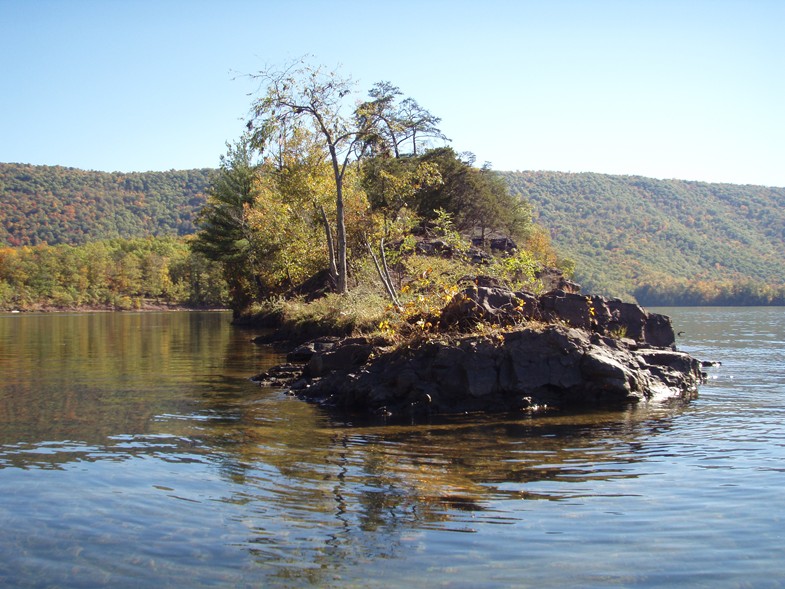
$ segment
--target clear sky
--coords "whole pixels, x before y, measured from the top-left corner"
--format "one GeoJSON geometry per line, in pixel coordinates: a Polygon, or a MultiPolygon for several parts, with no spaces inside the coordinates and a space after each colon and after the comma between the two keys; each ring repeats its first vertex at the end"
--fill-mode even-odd
{"type": "Polygon", "coordinates": [[[364,90],[380,79],[392,82],[442,120],[441,126],[457,151],[471,151],[498,170],[549,170],[641,175],[662,178],[785,186],[785,1],[781,0],[216,0],[0,0],[0,161],[65,166],[107,171],[139,171],[217,167],[226,143],[240,137],[255,88],[244,75],[312,53],[316,60],[355,78],[364,90]]]}

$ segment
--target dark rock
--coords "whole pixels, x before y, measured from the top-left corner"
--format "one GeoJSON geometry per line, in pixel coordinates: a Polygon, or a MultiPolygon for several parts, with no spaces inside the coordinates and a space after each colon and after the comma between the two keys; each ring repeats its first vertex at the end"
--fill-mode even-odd
{"type": "Polygon", "coordinates": [[[626,338],[637,342],[659,347],[673,346],[675,342],[675,334],[669,317],[654,313],[649,313],[637,304],[621,302],[617,299],[608,300],[602,297],[581,295],[557,290],[546,293],[539,298],[541,318],[549,322],[562,321],[571,326],[618,338],[626,338]]]}
{"type": "MultiPolygon", "coordinates": [[[[502,335],[501,340],[467,336],[454,341],[429,341],[415,348],[375,354],[372,360],[360,366],[357,344],[340,345],[333,350],[313,357],[348,357],[341,368],[319,372],[322,378],[297,393],[304,398],[344,410],[373,414],[397,415],[475,411],[497,412],[537,407],[565,408],[625,405],[667,396],[686,398],[693,396],[702,377],[698,362],[686,354],[666,349],[631,350],[617,340],[599,338],[593,343],[589,332],[552,324],[542,329],[520,328],[502,335]]],[[[312,371],[310,362],[305,375],[312,371]]]]}
{"type": "Polygon", "coordinates": [[[308,378],[320,377],[337,370],[345,370],[364,364],[375,348],[364,338],[349,338],[342,341],[340,345],[333,345],[324,351],[312,354],[302,374],[308,378]]]}
{"type": "Polygon", "coordinates": [[[672,346],[676,339],[670,319],[666,316],[647,312],[638,305],[596,296],[587,296],[559,290],[551,291],[538,297],[527,291],[513,292],[492,279],[479,276],[473,279],[474,285],[462,290],[442,309],[440,321],[442,328],[455,327],[462,330],[468,330],[481,321],[497,325],[515,325],[524,320],[535,320],[550,323],[561,322],[576,328],[659,347],[672,346]]]}
{"type": "Polygon", "coordinates": [[[517,250],[517,244],[511,239],[507,237],[498,237],[486,238],[478,237],[472,239],[472,245],[478,248],[488,247],[493,252],[500,253],[512,253],[517,250]]]}
{"type": "Polygon", "coordinates": [[[654,346],[658,346],[663,347],[675,345],[675,335],[670,318],[662,314],[650,313],[647,317],[645,323],[645,335],[643,339],[648,343],[654,346]]]}
{"type": "Polygon", "coordinates": [[[498,279],[494,277],[485,275],[467,275],[458,280],[458,285],[466,285],[472,287],[501,288],[506,288],[504,284],[498,279]]]}
{"type": "Polygon", "coordinates": [[[457,327],[461,329],[470,328],[478,322],[483,321],[496,325],[510,325],[526,317],[531,317],[536,312],[537,306],[536,298],[528,293],[516,293],[504,288],[492,286],[467,287],[453,297],[442,310],[440,320],[442,328],[457,327]]]}
{"type": "Polygon", "coordinates": [[[542,319],[549,322],[563,321],[573,327],[591,329],[593,318],[596,312],[592,298],[583,295],[557,290],[542,295],[539,300],[542,319]]]}
{"type": "Polygon", "coordinates": [[[481,249],[474,247],[468,249],[467,255],[473,264],[478,265],[490,264],[493,260],[494,256],[481,249]]]}
{"type": "Polygon", "coordinates": [[[267,386],[277,388],[291,388],[292,383],[302,376],[303,369],[302,365],[294,364],[285,364],[272,367],[267,371],[251,378],[252,381],[260,383],[263,386],[267,386]]]}
{"type": "Polygon", "coordinates": [[[333,336],[324,336],[298,346],[293,350],[287,354],[287,362],[308,362],[315,353],[327,351],[335,347],[336,343],[340,341],[340,338],[333,336]]]}
{"type": "Polygon", "coordinates": [[[256,378],[264,383],[278,386],[287,381],[297,396],[343,410],[386,416],[477,411],[495,412],[548,407],[568,408],[637,403],[664,397],[692,398],[703,377],[699,361],[673,347],[673,330],[668,317],[648,313],[637,305],[556,290],[537,297],[531,293],[510,291],[489,280],[473,279],[474,284],[457,294],[441,312],[441,327],[451,335],[388,351],[365,338],[321,338],[295,350],[289,357],[307,364],[282,366],[256,378]],[[505,326],[491,338],[459,333],[472,328],[479,322],[505,326]]]}
{"type": "Polygon", "coordinates": [[[445,241],[441,239],[425,239],[417,242],[415,246],[416,252],[425,255],[437,255],[447,257],[451,257],[454,253],[454,248],[445,241]]]}

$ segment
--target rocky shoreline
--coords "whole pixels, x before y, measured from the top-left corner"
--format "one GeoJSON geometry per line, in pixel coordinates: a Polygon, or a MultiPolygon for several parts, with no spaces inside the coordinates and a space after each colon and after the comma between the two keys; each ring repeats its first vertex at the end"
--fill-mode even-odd
{"type": "Polygon", "coordinates": [[[478,280],[454,297],[435,319],[441,327],[439,333],[403,346],[389,346],[366,337],[343,338],[323,337],[299,346],[288,355],[287,362],[253,378],[264,386],[281,387],[301,398],[344,412],[385,417],[413,417],[471,412],[500,412],[590,408],[627,405],[667,399],[693,399],[704,376],[699,361],[675,348],[675,335],[668,316],[648,312],[634,304],[556,289],[538,297],[526,291],[514,292],[499,285],[478,280]],[[495,327],[479,334],[476,328],[480,323],[495,327]]]}

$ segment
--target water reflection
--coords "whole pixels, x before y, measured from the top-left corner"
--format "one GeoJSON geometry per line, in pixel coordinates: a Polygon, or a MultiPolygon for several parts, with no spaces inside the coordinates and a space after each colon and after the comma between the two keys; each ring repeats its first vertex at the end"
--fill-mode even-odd
{"type": "MultiPolygon", "coordinates": [[[[429,532],[475,533],[484,526],[511,526],[526,516],[525,502],[573,502],[607,492],[600,483],[638,478],[653,472],[639,466],[666,452],[656,441],[689,406],[675,405],[576,415],[457,417],[420,425],[347,424],[281,392],[257,387],[246,378],[281,359],[249,343],[252,334],[229,328],[226,314],[100,314],[83,316],[0,318],[0,489],[7,499],[0,509],[0,554],[18,554],[0,566],[0,579],[16,585],[23,574],[40,580],[29,585],[66,584],[77,586],[75,569],[84,586],[170,585],[174,586],[231,585],[248,576],[273,584],[342,584],[372,562],[417,557],[429,532]],[[47,563],[36,576],[32,562],[47,563]]],[[[455,552],[456,539],[445,544],[444,554],[455,552]]]]}
{"type": "Polygon", "coordinates": [[[213,387],[217,396],[244,383],[248,362],[265,362],[264,353],[248,344],[247,337],[228,328],[228,315],[221,313],[135,313],[119,314],[97,313],[78,315],[31,315],[0,318],[0,443],[9,443],[63,440],[78,440],[91,444],[103,444],[108,437],[118,433],[151,433],[157,416],[164,413],[189,414],[199,411],[198,389],[213,387]]]}
{"type": "Polygon", "coordinates": [[[248,405],[239,420],[214,424],[204,434],[207,445],[223,449],[220,473],[234,484],[222,501],[240,507],[249,528],[244,546],[260,565],[271,566],[282,579],[298,578],[320,585],[342,570],[380,559],[395,559],[409,552],[419,540],[416,530],[473,533],[487,525],[514,525],[527,510],[521,505],[510,509],[510,502],[541,500],[561,502],[598,494],[599,482],[643,476],[638,464],[660,452],[655,437],[670,428],[671,419],[685,409],[681,407],[641,409],[615,413],[506,419],[466,417],[429,425],[337,427],[311,406],[279,399],[278,412],[287,411],[285,420],[269,419],[269,400],[248,405]]]}

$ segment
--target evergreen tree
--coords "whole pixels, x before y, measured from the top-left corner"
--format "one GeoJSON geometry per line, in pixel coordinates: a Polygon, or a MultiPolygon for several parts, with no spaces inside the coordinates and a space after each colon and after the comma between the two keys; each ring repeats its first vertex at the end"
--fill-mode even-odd
{"type": "Polygon", "coordinates": [[[255,162],[255,152],[247,135],[243,135],[234,145],[228,146],[227,154],[222,157],[219,171],[208,191],[208,201],[200,214],[198,221],[199,231],[193,243],[194,250],[223,265],[225,278],[229,288],[235,312],[239,312],[260,296],[258,278],[259,259],[253,247],[253,230],[248,221],[249,211],[254,205],[257,194],[256,175],[259,164],[255,162]]]}

